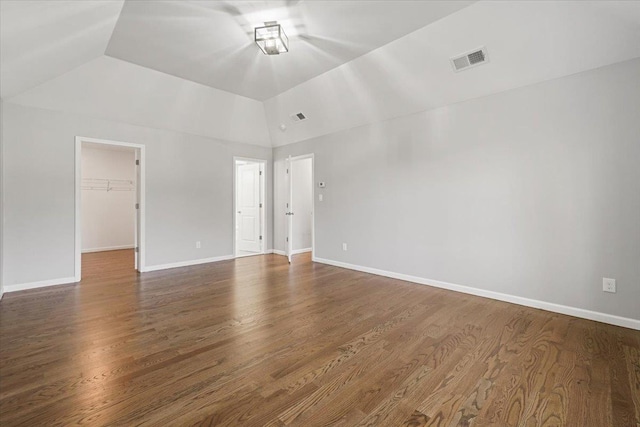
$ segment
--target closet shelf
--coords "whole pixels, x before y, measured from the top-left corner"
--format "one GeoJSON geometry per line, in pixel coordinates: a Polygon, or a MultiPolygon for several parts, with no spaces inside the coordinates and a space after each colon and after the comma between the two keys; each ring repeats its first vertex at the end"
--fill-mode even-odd
{"type": "Polygon", "coordinates": [[[82,190],[105,191],[134,191],[134,180],[106,179],[86,178],[82,179],[81,188],[82,190]]]}

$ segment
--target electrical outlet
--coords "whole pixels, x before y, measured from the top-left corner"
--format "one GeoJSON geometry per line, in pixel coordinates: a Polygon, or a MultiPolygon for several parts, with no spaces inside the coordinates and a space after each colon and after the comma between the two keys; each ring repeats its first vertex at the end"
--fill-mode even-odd
{"type": "Polygon", "coordinates": [[[616,281],[615,279],[607,278],[603,278],[603,291],[606,292],[612,293],[616,293],[616,281]]]}
{"type": "Polygon", "coordinates": [[[197,249],[200,249],[201,247],[201,243],[200,241],[196,241],[195,245],[197,249]]]}
{"type": "Polygon", "coordinates": [[[342,246],[343,251],[347,251],[347,243],[343,243],[342,246]]]}

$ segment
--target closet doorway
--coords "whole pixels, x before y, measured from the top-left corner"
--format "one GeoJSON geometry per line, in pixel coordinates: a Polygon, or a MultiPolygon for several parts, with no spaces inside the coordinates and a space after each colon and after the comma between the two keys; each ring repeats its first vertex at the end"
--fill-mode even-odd
{"type": "Polygon", "coordinates": [[[97,266],[101,269],[112,269],[144,271],[144,146],[135,144],[81,137],[76,137],[75,255],[75,280],[80,281],[82,277],[82,261],[89,262],[92,270],[97,266]]]}
{"type": "Polygon", "coordinates": [[[265,214],[266,210],[265,191],[265,178],[266,160],[261,160],[234,157],[234,257],[242,257],[263,254],[265,245],[265,214]]]}
{"type": "Polygon", "coordinates": [[[286,178],[287,198],[285,215],[286,219],[285,253],[290,263],[293,255],[309,252],[313,252],[314,242],[314,154],[310,154],[294,157],[289,156],[286,160],[286,178]]]}

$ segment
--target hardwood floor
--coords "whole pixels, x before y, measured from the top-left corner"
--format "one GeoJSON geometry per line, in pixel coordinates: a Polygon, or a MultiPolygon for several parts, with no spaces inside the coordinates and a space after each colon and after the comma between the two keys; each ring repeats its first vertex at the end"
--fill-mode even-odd
{"type": "Polygon", "coordinates": [[[133,269],[131,250],[83,255],[84,280],[79,284],[6,294],[0,304],[0,426],[112,425],[298,426],[608,426],[640,426],[640,335],[637,331],[310,262],[309,254],[296,256],[291,267],[282,256],[267,255],[138,275],[133,269]]]}

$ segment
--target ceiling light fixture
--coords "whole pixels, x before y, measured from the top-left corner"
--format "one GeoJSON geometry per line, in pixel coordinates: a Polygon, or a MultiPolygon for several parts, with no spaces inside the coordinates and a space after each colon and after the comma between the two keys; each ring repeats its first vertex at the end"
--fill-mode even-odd
{"type": "Polygon", "coordinates": [[[289,50],[289,41],[280,24],[275,21],[268,22],[264,22],[265,26],[255,28],[255,42],[260,48],[265,55],[276,55],[290,51],[289,50]]]}

